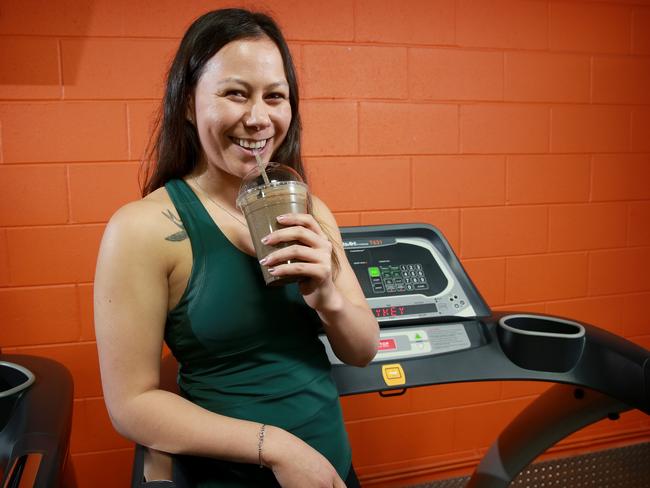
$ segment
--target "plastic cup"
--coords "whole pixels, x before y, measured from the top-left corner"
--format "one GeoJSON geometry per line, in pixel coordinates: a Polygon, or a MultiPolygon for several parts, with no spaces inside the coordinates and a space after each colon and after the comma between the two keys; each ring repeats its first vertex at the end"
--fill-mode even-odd
{"type": "MultiPolygon", "coordinates": [[[[261,239],[270,233],[283,227],[277,220],[277,216],[289,213],[307,213],[308,188],[296,171],[284,165],[273,163],[266,166],[266,174],[270,183],[266,184],[258,168],[254,169],[243,179],[237,199],[237,205],[243,212],[251,235],[258,260],[262,259],[275,250],[293,244],[289,242],[271,246],[262,243],[261,239]]],[[[273,286],[282,285],[299,280],[299,277],[276,277],[270,274],[266,266],[261,265],[261,269],[266,285],[273,286]]]]}

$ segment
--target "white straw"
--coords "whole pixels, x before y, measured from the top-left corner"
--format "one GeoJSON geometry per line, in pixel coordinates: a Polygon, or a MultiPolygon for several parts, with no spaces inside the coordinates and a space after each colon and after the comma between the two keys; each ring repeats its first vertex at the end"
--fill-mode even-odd
{"type": "Polygon", "coordinates": [[[265,169],[265,165],[260,156],[258,152],[259,151],[253,150],[260,172],[266,185],[269,186],[270,182],[266,173],[265,169]]]}

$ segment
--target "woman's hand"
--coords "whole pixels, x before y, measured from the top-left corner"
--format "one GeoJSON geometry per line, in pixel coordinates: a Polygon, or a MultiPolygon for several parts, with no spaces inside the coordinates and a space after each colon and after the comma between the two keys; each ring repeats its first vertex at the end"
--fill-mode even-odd
{"type": "Polygon", "coordinates": [[[312,215],[308,214],[286,214],[276,218],[278,222],[287,227],[275,231],[264,238],[264,244],[272,246],[283,243],[292,243],[286,247],[277,250],[268,255],[260,264],[268,267],[270,273],[274,276],[298,276],[302,278],[300,285],[300,291],[308,305],[316,310],[325,310],[334,306],[340,299],[332,278],[332,244],[312,215]]]}
{"type": "Polygon", "coordinates": [[[269,427],[267,437],[262,456],[264,463],[271,469],[280,485],[284,488],[345,488],[345,484],[329,461],[320,453],[297,437],[281,429],[269,427]]]}
{"type": "Polygon", "coordinates": [[[354,366],[365,366],[376,355],[379,343],[379,329],[377,321],[368,306],[367,301],[344,251],[343,242],[334,217],[324,203],[312,195],[314,215],[318,216],[318,221],[310,214],[286,214],[277,220],[286,227],[277,230],[268,235],[265,244],[272,245],[287,243],[288,247],[275,250],[261,264],[273,269],[272,274],[276,276],[296,276],[302,278],[300,289],[306,303],[317,312],[334,352],[341,361],[354,366]],[[334,248],[339,265],[339,271],[333,277],[332,252],[334,248]],[[330,241],[318,222],[322,222],[328,230],[330,241]],[[287,260],[291,260],[292,264],[285,264],[287,260]]]}

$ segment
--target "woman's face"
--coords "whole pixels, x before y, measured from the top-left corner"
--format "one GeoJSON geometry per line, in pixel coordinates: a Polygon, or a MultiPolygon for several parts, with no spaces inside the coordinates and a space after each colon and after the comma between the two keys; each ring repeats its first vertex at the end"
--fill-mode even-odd
{"type": "Polygon", "coordinates": [[[263,160],[267,162],[285,138],[292,116],[289,100],[289,87],[285,74],[281,55],[276,45],[267,36],[256,39],[244,39],[228,43],[208,61],[195,89],[193,118],[196,125],[204,156],[208,164],[227,173],[241,178],[257,165],[254,150],[258,151],[263,160]]]}

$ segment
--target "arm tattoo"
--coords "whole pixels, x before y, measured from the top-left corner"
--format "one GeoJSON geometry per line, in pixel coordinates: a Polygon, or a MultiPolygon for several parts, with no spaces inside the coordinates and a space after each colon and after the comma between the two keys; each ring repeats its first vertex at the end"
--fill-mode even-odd
{"type": "Polygon", "coordinates": [[[166,237],[165,236],[165,240],[171,241],[175,242],[182,241],[188,238],[187,232],[184,228],[182,221],[171,212],[172,211],[168,209],[162,213],[163,215],[174,223],[178,227],[182,230],[166,237]]]}

